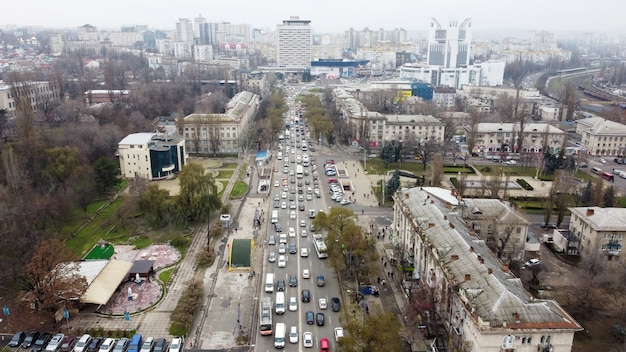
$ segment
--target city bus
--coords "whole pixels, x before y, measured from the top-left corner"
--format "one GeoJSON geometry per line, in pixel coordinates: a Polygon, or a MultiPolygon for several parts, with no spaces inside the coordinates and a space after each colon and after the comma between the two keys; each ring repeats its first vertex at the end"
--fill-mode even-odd
{"type": "Polygon", "coordinates": [[[272,318],[272,303],[270,297],[262,297],[260,307],[260,331],[261,335],[265,336],[272,335],[273,331],[272,318]]]}
{"type": "Polygon", "coordinates": [[[324,242],[323,236],[319,234],[315,234],[314,236],[313,234],[313,241],[315,250],[319,259],[324,259],[328,257],[326,244],[324,242]]]}
{"type": "Polygon", "coordinates": [[[602,172],[601,177],[609,181],[614,182],[614,175],[608,172],[602,172]]]}

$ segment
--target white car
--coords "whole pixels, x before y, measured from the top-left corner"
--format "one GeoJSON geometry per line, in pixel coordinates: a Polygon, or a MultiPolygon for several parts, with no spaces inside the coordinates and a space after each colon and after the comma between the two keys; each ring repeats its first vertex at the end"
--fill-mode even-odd
{"type": "MultiPolygon", "coordinates": [[[[282,192],[281,197],[282,199],[286,199],[287,197],[287,192],[282,192]]],[[[286,204],[285,202],[285,206],[286,208],[286,204]]]]}
{"type": "Polygon", "coordinates": [[[289,333],[289,342],[293,344],[299,343],[298,342],[298,335],[297,328],[296,326],[292,326],[289,333]]]}
{"type": "Polygon", "coordinates": [[[297,311],[298,305],[297,301],[297,297],[293,296],[289,298],[289,311],[293,311],[291,312],[297,311]]]}
{"type": "Polygon", "coordinates": [[[302,230],[301,232],[301,236],[304,237],[308,236],[307,235],[307,230],[302,230]]]}
{"type": "Polygon", "coordinates": [[[296,237],[295,229],[292,227],[290,227],[288,233],[289,233],[289,237],[296,237]]]}
{"type": "MultiPolygon", "coordinates": [[[[106,338],[99,348],[99,352],[108,352],[112,351],[115,344],[115,340],[112,338],[106,338]]],[[[50,344],[47,345],[50,346],[50,344]]]]}
{"type": "Polygon", "coordinates": [[[302,276],[303,279],[310,279],[310,273],[309,269],[303,269],[302,276]]]}
{"type": "Polygon", "coordinates": [[[176,338],[173,338],[171,343],[169,347],[169,352],[178,352],[182,351],[183,345],[184,342],[183,342],[182,338],[178,337],[174,337],[176,338]]]}
{"type": "Polygon", "coordinates": [[[344,198],[342,198],[340,202],[341,205],[346,205],[351,203],[351,201],[344,198]]]}
{"type": "Polygon", "coordinates": [[[281,209],[286,209],[287,207],[286,201],[285,203],[284,200],[281,204],[281,209]]]}
{"type": "Polygon", "coordinates": [[[284,243],[280,243],[278,249],[278,253],[281,254],[285,254],[286,252],[286,244],[284,243]]]}
{"type": "Polygon", "coordinates": [[[505,163],[508,165],[515,165],[518,163],[514,160],[509,160],[505,163]]]}
{"type": "Polygon", "coordinates": [[[300,255],[302,257],[308,257],[308,249],[306,248],[301,248],[300,255]]]}
{"type": "Polygon", "coordinates": [[[526,267],[530,267],[539,265],[540,264],[540,260],[536,258],[532,258],[534,259],[531,259],[524,264],[524,268],[526,267]]]}
{"type": "Polygon", "coordinates": [[[279,187],[280,185],[279,181],[277,179],[274,184],[274,187],[279,187]]]}
{"type": "Polygon", "coordinates": [[[305,220],[301,220],[300,223],[300,227],[306,227],[306,222],[305,220]]]}
{"type": "Polygon", "coordinates": [[[338,343],[344,336],[344,331],[342,327],[336,327],[334,330],[335,339],[338,343]]]}
{"type": "Polygon", "coordinates": [[[319,309],[325,310],[326,308],[327,310],[327,302],[326,298],[320,298],[318,301],[319,309]]]}
{"type": "Polygon", "coordinates": [[[605,164],[606,164],[606,160],[604,158],[600,158],[599,161],[600,163],[605,164]]]}
{"type": "Polygon", "coordinates": [[[271,263],[276,262],[276,253],[272,251],[273,252],[269,252],[268,259],[269,262],[271,263]]]}
{"type": "Polygon", "coordinates": [[[313,346],[313,334],[310,332],[304,332],[302,337],[303,347],[308,348],[314,347],[313,346]]]}
{"type": "MultiPolygon", "coordinates": [[[[48,344],[45,349],[45,351],[52,352],[54,352],[58,350],[62,343],[65,337],[65,335],[60,333],[55,335],[54,335],[48,344]]],[[[111,346],[111,347],[107,352],[111,350],[113,346],[111,346]]],[[[113,345],[114,344],[114,340],[112,338],[113,342],[113,343],[110,344],[113,345]]],[[[109,340],[108,338],[107,341],[109,340]]]]}
{"type": "Polygon", "coordinates": [[[283,268],[286,267],[286,259],[285,255],[280,255],[278,259],[278,266],[279,268],[283,268]]]}
{"type": "Polygon", "coordinates": [[[296,219],[296,212],[292,210],[290,213],[290,219],[296,219]]]}

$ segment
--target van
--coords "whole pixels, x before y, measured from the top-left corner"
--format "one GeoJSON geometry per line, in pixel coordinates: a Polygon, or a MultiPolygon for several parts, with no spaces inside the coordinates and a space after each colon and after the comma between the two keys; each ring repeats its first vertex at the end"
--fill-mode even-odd
{"type": "Polygon", "coordinates": [[[329,341],[327,338],[321,338],[320,341],[320,352],[330,352],[329,341]]]}
{"type": "Polygon", "coordinates": [[[268,273],[266,274],[265,287],[265,292],[269,293],[273,293],[274,291],[274,274],[272,273],[268,273]]]}
{"type": "Polygon", "coordinates": [[[286,327],[285,323],[277,323],[276,326],[274,337],[274,344],[275,348],[280,349],[284,348],[285,347],[285,343],[286,327]]]}
{"type": "Polygon", "coordinates": [[[285,296],[284,292],[278,292],[276,293],[275,310],[276,314],[284,314],[285,312],[285,296]]]}
{"type": "Polygon", "coordinates": [[[126,352],[139,352],[143,342],[142,337],[140,334],[135,334],[132,338],[128,348],[128,351],[126,352]]]}
{"type": "Polygon", "coordinates": [[[601,169],[597,167],[593,167],[591,170],[592,172],[596,174],[600,174],[602,173],[602,169],[601,169]]]}
{"type": "Polygon", "coordinates": [[[278,222],[278,212],[277,210],[273,210],[272,212],[271,223],[273,224],[278,222]]]}

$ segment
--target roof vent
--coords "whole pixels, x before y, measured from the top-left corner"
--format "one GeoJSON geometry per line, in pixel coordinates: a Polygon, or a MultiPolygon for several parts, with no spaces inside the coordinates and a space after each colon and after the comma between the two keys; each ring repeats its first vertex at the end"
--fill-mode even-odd
{"type": "Polygon", "coordinates": [[[595,210],[592,208],[588,208],[586,212],[586,216],[588,217],[594,215],[595,210]]]}
{"type": "Polygon", "coordinates": [[[465,274],[465,281],[470,281],[471,279],[471,274],[465,274]]]}

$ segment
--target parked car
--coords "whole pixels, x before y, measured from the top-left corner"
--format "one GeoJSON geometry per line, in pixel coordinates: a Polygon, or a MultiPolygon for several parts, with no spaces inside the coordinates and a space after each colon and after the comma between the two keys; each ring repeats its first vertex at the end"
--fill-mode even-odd
{"type": "Polygon", "coordinates": [[[531,259],[524,264],[524,267],[531,267],[536,266],[540,264],[540,260],[536,258],[532,258],[534,259],[531,259]]]}
{"type": "Polygon", "coordinates": [[[153,352],[165,352],[167,347],[167,343],[166,339],[162,338],[157,340],[156,341],[154,345],[153,352]]]}
{"type": "MultiPolygon", "coordinates": [[[[44,350],[46,346],[49,342],[53,336],[49,333],[42,333],[37,340],[36,340],[31,349],[31,352],[40,352],[44,350]]],[[[89,351],[92,352],[94,351],[89,351]]]]}
{"type": "Polygon", "coordinates": [[[39,337],[40,333],[36,331],[31,331],[25,338],[21,344],[22,349],[26,349],[30,348],[39,337]]]}
{"type": "Polygon", "coordinates": [[[508,165],[515,165],[518,163],[514,160],[509,160],[505,163],[508,165]]]}
{"type": "Polygon", "coordinates": [[[10,341],[9,340],[8,346],[11,347],[18,347],[22,344],[26,337],[26,333],[24,331],[20,331],[16,333],[15,333],[10,341]]]}
{"type": "MultiPolygon", "coordinates": [[[[73,350],[75,343],[76,345],[77,340],[75,336],[66,336],[61,344],[60,349],[59,347],[59,352],[69,352],[73,350]]],[[[123,352],[125,351],[121,351],[119,352],[123,352]]]]}
{"type": "Polygon", "coordinates": [[[124,338],[119,339],[115,345],[113,352],[126,352],[128,348],[129,342],[130,342],[128,338],[122,337],[124,338]]]}
{"type": "Polygon", "coordinates": [[[140,352],[153,352],[154,344],[154,338],[152,337],[147,337],[143,342],[142,346],[141,347],[140,352]]]}
{"type": "Polygon", "coordinates": [[[184,341],[182,337],[174,337],[172,340],[172,341],[169,348],[169,352],[181,352],[183,348],[184,341]]]}
{"type": "Polygon", "coordinates": [[[103,343],[105,339],[102,337],[94,337],[90,342],[86,350],[86,352],[98,352],[102,343],[103,343]]]}
{"type": "Polygon", "coordinates": [[[45,351],[50,352],[56,352],[59,348],[65,337],[65,335],[60,333],[55,335],[54,335],[46,346],[45,351]]]}
{"type": "Polygon", "coordinates": [[[91,337],[89,334],[85,334],[80,337],[74,348],[74,352],[84,352],[89,345],[91,341],[91,337]]]}

